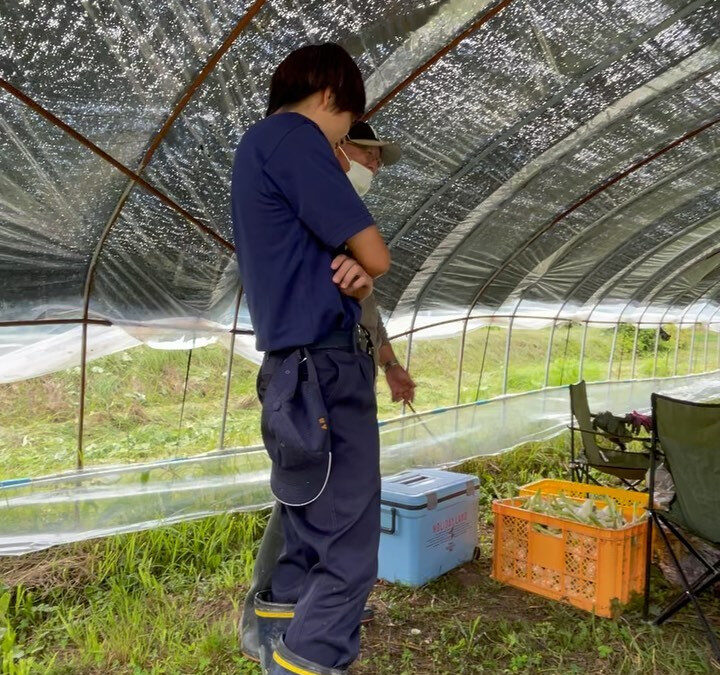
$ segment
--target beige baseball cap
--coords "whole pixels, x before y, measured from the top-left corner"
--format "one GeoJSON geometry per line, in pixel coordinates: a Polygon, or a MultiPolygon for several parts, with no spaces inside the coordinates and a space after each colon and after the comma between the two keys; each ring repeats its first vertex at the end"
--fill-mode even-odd
{"type": "Polygon", "coordinates": [[[402,155],[402,151],[399,145],[391,141],[379,139],[373,128],[367,122],[359,121],[354,124],[350,129],[347,136],[347,140],[357,145],[364,146],[371,146],[381,148],[382,158],[383,165],[388,166],[393,164],[399,160],[402,155]]]}

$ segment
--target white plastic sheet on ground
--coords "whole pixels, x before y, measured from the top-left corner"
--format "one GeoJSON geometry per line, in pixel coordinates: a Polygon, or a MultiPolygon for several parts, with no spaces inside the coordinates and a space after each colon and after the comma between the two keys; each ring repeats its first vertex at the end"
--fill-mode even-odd
{"type": "MultiPolygon", "coordinates": [[[[0,484],[0,555],[17,555],[59,544],[160,526],[230,511],[254,510],[270,504],[272,498],[269,488],[269,460],[263,448],[241,448],[191,458],[120,467],[106,467],[35,480],[6,481],[0,484]]],[[[380,425],[382,472],[387,475],[409,467],[450,466],[471,458],[496,454],[522,443],[546,439],[560,433],[569,422],[569,400],[566,386],[498,398],[485,402],[394,419],[380,425]]],[[[683,377],[588,384],[591,410],[609,409],[619,413],[648,409],[652,391],[692,400],[720,399],[720,371],[713,373],[683,377]]]]}

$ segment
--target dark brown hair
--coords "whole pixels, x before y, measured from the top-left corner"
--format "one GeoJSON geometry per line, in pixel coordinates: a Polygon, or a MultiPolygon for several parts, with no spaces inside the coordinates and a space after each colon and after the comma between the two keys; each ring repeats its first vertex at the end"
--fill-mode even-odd
{"type": "Polygon", "coordinates": [[[325,43],[318,45],[309,45],[293,51],[283,60],[274,73],[271,81],[267,115],[271,115],[283,106],[297,103],[318,91],[330,87],[333,92],[335,106],[340,112],[350,111],[357,119],[364,113],[366,100],[364,85],[359,68],[345,49],[334,43],[325,43]]]}

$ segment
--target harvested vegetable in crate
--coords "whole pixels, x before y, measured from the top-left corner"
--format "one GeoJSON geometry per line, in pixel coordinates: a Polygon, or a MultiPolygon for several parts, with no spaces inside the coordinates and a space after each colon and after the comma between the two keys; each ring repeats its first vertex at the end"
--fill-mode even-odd
{"type": "Polygon", "coordinates": [[[534,495],[526,499],[523,507],[529,511],[566,519],[587,525],[609,529],[620,529],[638,523],[645,519],[647,515],[643,508],[639,514],[634,504],[631,520],[627,520],[617,502],[611,497],[605,496],[600,500],[589,498],[583,502],[567,497],[562,491],[557,495],[543,495],[539,488],[534,495]]]}

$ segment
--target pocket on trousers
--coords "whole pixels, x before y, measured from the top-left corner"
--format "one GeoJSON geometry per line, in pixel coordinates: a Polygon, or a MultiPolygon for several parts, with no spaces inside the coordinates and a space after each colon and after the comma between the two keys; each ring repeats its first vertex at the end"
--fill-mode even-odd
{"type": "Polygon", "coordinates": [[[263,362],[258,372],[256,379],[256,390],[257,396],[261,404],[263,401],[274,370],[274,367],[267,358],[263,362]]]}

